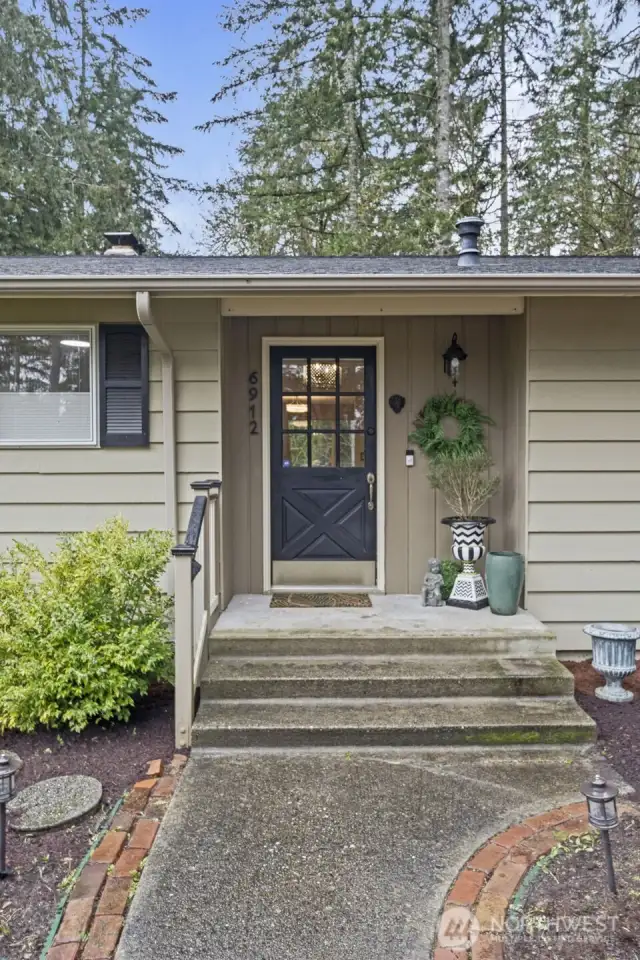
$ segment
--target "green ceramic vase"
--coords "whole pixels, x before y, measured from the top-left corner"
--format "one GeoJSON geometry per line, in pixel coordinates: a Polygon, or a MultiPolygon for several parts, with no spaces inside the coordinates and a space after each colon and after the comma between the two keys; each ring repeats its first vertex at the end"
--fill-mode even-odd
{"type": "Polygon", "coordinates": [[[518,605],[524,581],[524,555],[515,552],[501,551],[487,553],[486,564],[486,578],[490,609],[495,614],[505,616],[514,616],[518,610],[518,605]]]}

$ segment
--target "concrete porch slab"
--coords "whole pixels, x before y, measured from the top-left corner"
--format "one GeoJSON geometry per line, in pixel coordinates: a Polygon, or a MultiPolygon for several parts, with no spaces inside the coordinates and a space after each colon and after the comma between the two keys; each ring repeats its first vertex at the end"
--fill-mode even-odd
{"type": "Polygon", "coordinates": [[[214,626],[213,638],[257,638],[282,637],[288,635],[322,637],[340,636],[348,638],[369,637],[392,638],[416,636],[453,637],[496,636],[553,639],[553,634],[531,614],[522,610],[512,617],[495,616],[488,607],[478,612],[451,607],[427,608],[421,606],[420,597],[415,595],[371,595],[372,608],[270,608],[271,596],[257,595],[235,595],[214,626]]]}
{"type": "Polygon", "coordinates": [[[580,797],[579,784],[600,765],[596,756],[572,751],[527,749],[504,751],[373,750],[367,753],[338,752],[277,754],[237,753],[192,758],[149,858],[122,937],[117,960],[184,960],[189,957],[227,960],[432,960],[431,945],[443,897],[464,862],[481,843],[513,822],[580,797]]]}

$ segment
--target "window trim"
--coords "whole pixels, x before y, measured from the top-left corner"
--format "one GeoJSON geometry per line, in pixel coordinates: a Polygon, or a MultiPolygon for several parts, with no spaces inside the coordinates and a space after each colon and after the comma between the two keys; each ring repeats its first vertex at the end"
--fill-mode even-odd
{"type": "Polygon", "coordinates": [[[99,410],[98,395],[98,325],[94,323],[80,324],[76,323],[48,325],[0,324],[0,335],[19,333],[28,336],[45,336],[60,333],[88,332],[91,346],[90,347],[91,354],[89,367],[91,408],[91,438],[87,440],[25,440],[17,441],[0,439],[0,449],[54,449],[99,448],[99,443],[97,427],[99,410]]]}

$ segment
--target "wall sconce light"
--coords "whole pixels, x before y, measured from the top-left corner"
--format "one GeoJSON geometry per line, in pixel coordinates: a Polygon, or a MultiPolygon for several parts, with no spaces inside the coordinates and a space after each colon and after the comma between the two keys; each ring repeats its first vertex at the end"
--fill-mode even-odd
{"type": "Polygon", "coordinates": [[[458,342],[457,333],[453,333],[451,344],[443,354],[444,366],[444,372],[451,378],[454,388],[456,387],[459,379],[460,364],[467,359],[467,354],[458,342]]]}
{"type": "Polygon", "coordinates": [[[398,394],[393,394],[389,399],[389,405],[391,409],[394,413],[398,414],[402,411],[405,406],[406,401],[404,397],[398,394]]]}

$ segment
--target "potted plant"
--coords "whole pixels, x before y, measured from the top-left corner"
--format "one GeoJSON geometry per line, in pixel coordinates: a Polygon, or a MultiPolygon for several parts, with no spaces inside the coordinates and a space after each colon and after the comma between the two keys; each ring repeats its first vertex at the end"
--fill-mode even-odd
{"type": "Polygon", "coordinates": [[[475,569],[475,563],[483,557],[485,552],[484,535],[487,526],[495,522],[494,518],[478,515],[478,512],[497,491],[500,484],[500,476],[490,475],[493,462],[485,449],[479,448],[474,451],[461,453],[454,457],[437,457],[431,460],[428,472],[429,482],[434,489],[440,490],[453,515],[442,519],[442,523],[451,527],[453,540],[452,552],[455,559],[463,563],[463,568],[456,578],[453,589],[447,604],[477,610],[488,605],[489,601],[483,579],[475,569]]]}

